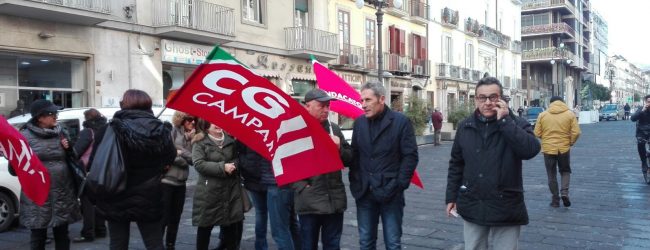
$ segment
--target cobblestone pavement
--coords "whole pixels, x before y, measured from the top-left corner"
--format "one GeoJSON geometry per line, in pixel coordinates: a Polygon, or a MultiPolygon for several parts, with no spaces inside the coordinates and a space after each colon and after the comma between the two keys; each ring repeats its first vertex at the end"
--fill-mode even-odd
{"type": "MultiPolygon", "coordinates": [[[[581,126],[583,134],[573,150],[571,159],[573,173],[571,182],[570,195],[573,205],[569,208],[549,208],[550,198],[542,155],[524,163],[524,177],[526,201],[531,223],[523,228],[520,241],[520,249],[650,249],[650,186],[642,183],[642,177],[634,139],[634,124],[628,121],[615,121],[581,126]]],[[[403,244],[405,249],[462,249],[462,220],[455,218],[447,218],[444,213],[444,192],[451,142],[447,142],[437,148],[430,145],[421,146],[419,171],[426,187],[425,191],[415,187],[408,188],[405,208],[403,244]]],[[[177,249],[193,249],[197,230],[191,224],[191,208],[193,185],[189,185],[185,207],[177,245],[177,249]]],[[[348,208],[346,212],[342,242],[342,249],[358,249],[358,237],[354,201],[348,192],[348,208]]],[[[27,249],[29,245],[29,230],[20,227],[0,234],[0,249],[27,249]]],[[[253,249],[254,237],[254,212],[249,212],[245,221],[242,249],[253,249]]],[[[72,245],[72,249],[108,249],[108,239],[104,238],[90,243],[77,243],[72,245]]],[[[131,231],[131,249],[145,249],[134,224],[131,231]]],[[[71,224],[70,237],[78,236],[81,223],[71,224]]],[[[216,227],[211,242],[214,248],[218,242],[216,227]]],[[[275,248],[269,232],[268,239],[271,249],[275,248]]],[[[380,230],[379,249],[383,248],[380,230]]],[[[49,244],[47,249],[53,249],[53,244],[49,244]]]]}

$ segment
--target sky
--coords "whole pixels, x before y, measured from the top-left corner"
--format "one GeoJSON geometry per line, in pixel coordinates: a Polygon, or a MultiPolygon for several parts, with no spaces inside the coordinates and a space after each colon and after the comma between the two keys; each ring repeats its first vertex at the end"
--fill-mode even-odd
{"type": "Polygon", "coordinates": [[[650,24],[650,0],[591,0],[592,4],[592,9],[598,12],[606,21],[608,25],[609,56],[616,55],[621,55],[629,61],[642,68],[646,69],[650,69],[650,30],[648,27],[650,24]]]}

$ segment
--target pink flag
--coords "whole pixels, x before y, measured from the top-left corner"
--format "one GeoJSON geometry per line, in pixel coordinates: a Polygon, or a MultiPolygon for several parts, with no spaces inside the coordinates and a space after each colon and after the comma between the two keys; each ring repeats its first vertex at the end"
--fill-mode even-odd
{"type": "Polygon", "coordinates": [[[22,188],[22,192],[37,205],[42,206],[47,199],[50,188],[50,177],[49,173],[40,160],[34,154],[23,135],[18,132],[15,128],[10,125],[4,117],[0,116],[0,152],[9,162],[17,176],[22,188]]]}
{"type": "MultiPolygon", "coordinates": [[[[330,103],[330,110],[338,113],[349,118],[355,119],[364,113],[360,102],[361,98],[359,92],[353,88],[346,82],[333,72],[312,58],[313,69],[317,79],[318,87],[328,93],[332,97],[336,98],[339,101],[334,101],[330,103]]],[[[423,189],[425,189],[416,169],[410,183],[412,183],[423,189]]]]}

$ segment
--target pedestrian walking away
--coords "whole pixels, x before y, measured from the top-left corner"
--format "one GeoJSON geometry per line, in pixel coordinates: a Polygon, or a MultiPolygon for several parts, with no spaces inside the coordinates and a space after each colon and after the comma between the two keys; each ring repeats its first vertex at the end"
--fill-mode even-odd
{"type": "Polygon", "coordinates": [[[378,223],[381,218],[383,228],[385,248],[390,250],[401,249],[402,224],[405,202],[404,191],[409,187],[412,176],[418,163],[418,154],[414,131],[412,124],[403,114],[391,110],[385,103],[385,89],[377,82],[370,82],[363,85],[361,89],[361,103],[365,114],[355,120],[352,139],[353,159],[349,174],[350,190],[356,202],[360,249],[376,249],[378,223]]]}
{"type": "Polygon", "coordinates": [[[177,156],[172,164],[165,167],[164,175],[161,181],[163,192],[163,211],[162,228],[165,239],[165,246],[167,250],[175,249],[176,238],[183,208],[185,203],[186,184],[189,174],[189,167],[192,163],[192,150],[191,141],[195,134],[195,118],[183,112],[176,111],[172,118],[173,129],[171,133],[177,156]]]}
{"type": "Polygon", "coordinates": [[[108,126],[105,126],[95,134],[94,151],[90,159],[90,167],[95,156],[103,153],[96,150],[109,127],[115,131],[125,164],[127,183],[124,191],[97,198],[96,209],[107,219],[110,242],[109,248],[113,250],[125,250],[129,248],[131,222],[136,222],[146,249],[163,249],[163,243],[161,229],[161,224],[163,205],[162,201],[161,174],[165,166],[172,164],[176,156],[176,150],[171,139],[172,126],[168,123],[164,123],[155,117],[152,110],[152,101],[148,94],[141,90],[131,89],[125,92],[120,103],[121,110],[115,113],[108,126]]]}
{"type": "Polygon", "coordinates": [[[465,249],[487,249],[491,243],[493,249],[518,249],[518,241],[522,225],[528,224],[528,216],[524,200],[522,173],[522,160],[531,159],[540,152],[540,144],[533,134],[531,125],[525,120],[514,115],[502,99],[503,89],[498,79],[491,77],[486,77],[478,81],[475,92],[476,109],[472,115],[459,122],[451,153],[448,171],[446,194],[446,216],[459,214],[464,222],[464,237],[465,249]]]}
{"type": "Polygon", "coordinates": [[[630,105],[627,102],[624,107],[624,120],[630,119],[630,115],[631,109],[630,105]]]}
{"type": "Polygon", "coordinates": [[[523,107],[520,106],[517,110],[518,115],[519,117],[523,117],[524,110],[523,107]]]}
{"type": "Polygon", "coordinates": [[[438,146],[441,145],[441,131],[443,119],[442,114],[439,110],[438,108],[435,108],[433,113],[431,117],[434,130],[434,146],[438,146]]]}
{"type": "MultiPolygon", "coordinates": [[[[344,211],[347,207],[347,200],[341,170],[304,179],[294,183],[295,193],[295,203],[296,211],[299,215],[299,221],[302,239],[302,250],[317,250],[320,236],[323,250],[340,250],[340,240],[343,228],[344,211]]],[[[336,100],[320,89],[313,89],[306,93],[304,101],[305,107],[311,116],[317,119],[339,149],[339,154],[331,157],[340,157],[345,166],[349,166],[352,160],[352,150],[337,124],[328,121],[330,102],[336,100]]]]}
{"type": "Polygon", "coordinates": [[[241,177],[238,169],[237,142],[220,127],[201,119],[197,124],[198,131],[192,140],[192,157],[195,168],[199,174],[193,200],[192,219],[192,224],[198,227],[197,231],[196,246],[197,250],[208,250],[211,234],[214,226],[220,226],[221,232],[221,239],[217,249],[235,250],[239,248],[243,230],[244,211],[243,207],[241,177]]]}
{"type": "Polygon", "coordinates": [[[81,218],[71,172],[66,164],[66,158],[73,150],[67,135],[57,121],[57,113],[60,108],[47,100],[37,100],[31,104],[31,118],[20,131],[32,148],[33,152],[42,162],[49,172],[51,182],[48,197],[43,206],[39,206],[34,203],[21,192],[19,217],[22,224],[31,231],[30,240],[30,249],[44,250],[46,244],[48,227],[53,230],[55,249],[60,250],[70,249],[70,241],[68,233],[68,225],[77,221],[81,218]]]}
{"type": "MultiPolygon", "coordinates": [[[[86,168],[86,172],[88,171],[89,159],[93,151],[93,146],[95,139],[95,134],[106,125],[107,127],[107,118],[102,115],[97,109],[92,108],[84,111],[84,116],[85,120],[82,125],[83,125],[84,129],[80,131],[77,141],[73,148],[75,152],[79,157],[80,165],[86,168]]],[[[101,238],[105,237],[107,233],[106,222],[102,214],[96,211],[94,203],[95,203],[93,196],[91,192],[84,192],[80,198],[81,202],[81,208],[83,219],[83,224],[80,236],[73,239],[73,242],[90,242],[97,238],[101,238]]]]}
{"type": "Polygon", "coordinates": [[[643,107],[638,109],[631,117],[631,121],[636,123],[636,127],[637,149],[641,163],[641,168],[644,180],[650,186],[650,180],[648,177],[648,167],[646,147],[645,146],[650,138],[650,95],[646,95],[644,98],[645,103],[643,107]]]}
{"type": "Polygon", "coordinates": [[[572,206],[569,196],[569,190],[571,170],[570,163],[570,147],[574,145],[581,133],[577,120],[574,114],[559,96],[554,96],[550,99],[551,103],[549,109],[541,113],[538,118],[534,131],[535,135],[541,139],[542,143],[542,151],[544,155],[544,160],[547,173],[549,189],[552,195],[550,207],[559,207],[559,201],[561,197],[564,207],[572,206]],[[559,171],[561,180],[561,187],[558,192],[557,172],[559,171]]]}

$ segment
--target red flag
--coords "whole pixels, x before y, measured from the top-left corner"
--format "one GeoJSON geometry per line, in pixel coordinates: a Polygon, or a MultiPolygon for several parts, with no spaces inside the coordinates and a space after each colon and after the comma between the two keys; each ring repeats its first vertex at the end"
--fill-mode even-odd
{"type": "Polygon", "coordinates": [[[221,48],[215,47],[208,57],[206,62],[197,68],[167,104],[168,107],[200,117],[219,126],[271,162],[276,179],[279,186],[314,176],[342,169],[343,165],[338,155],[338,149],[321,125],[298,103],[268,80],[251,72],[221,48]]]}
{"type": "Polygon", "coordinates": [[[22,192],[37,205],[42,206],[47,199],[50,188],[50,177],[49,173],[38,158],[33,153],[25,138],[15,128],[9,124],[5,118],[0,116],[0,151],[4,157],[8,160],[10,164],[17,176],[22,188],[22,192]]]}
{"type": "MultiPolygon", "coordinates": [[[[331,111],[336,112],[352,119],[356,118],[364,113],[360,103],[361,98],[359,92],[353,88],[346,82],[337,75],[315,60],[312,59],[313,68],[317,79],[319,88],[327,92],[331,96],[338,99],[338,101],[332,102],[330,106],[331,111]]],[[[411,182],[422,189],[425,189],[416,169],[412,177],[411,182]]]]}

